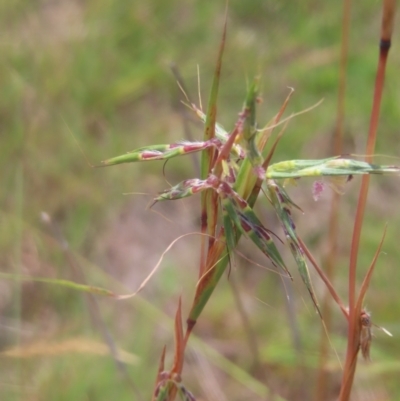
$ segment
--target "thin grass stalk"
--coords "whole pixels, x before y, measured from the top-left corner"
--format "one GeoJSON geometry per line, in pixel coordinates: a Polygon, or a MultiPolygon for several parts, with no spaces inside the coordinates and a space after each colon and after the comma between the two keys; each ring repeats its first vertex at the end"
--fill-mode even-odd
{"type": "Polygon", "coordinates": [[[252,326],[247,312],[244,306],[238,286],[236,280],[235,274],[231,273],[229,278],[229,282],[232,292],[235,304],[241,320],[245,332],[245,336],[248,344],[249,351],[251,355],[252,359],[252,370],[258,372],[263,372],[261,363],[259,355],[260,355],[257,338],[257,336],[252,326]]]}
{"type": "MultiPolygon", "coordinates": [[[[222,64],[222,58],[226,41],[227,15],[227,9],[224,24],[222,37],[218,54],[217,62],[212,85],[206,117],[204,135],[204,142],[215,137],[215,129],[217,110],[217,101],[222,64]]],[[[208,251],[212,247],[215,237],[215,229],[217,221],[217,215],[216,194],[211,190],[206,190],[201,195],[201,232],[209,234],[208,241],[208,251]]],[[[215,161],[215,149],[212,147],[202,152],[201,163],[201,178],[205,179],[208,175],[215,161]]],[[[200,250],[200,261],[199,278],[206,272],[206,263],[204,257],[206,253],[206,237],[202,235],[200,250]]]]}
{"type": "MultiPolygon", "coordinates": [[[[169,66],[179,87],[183,91],[184,97],[178,103],[176,107],[181,118],[185,138],[193,143],[194,139],[189,125],[189,121],[187,117],[187,109],[182,102],[186,97],[190,104],[194,103],[190,96],[190,95],[179,69],[176,64],[173,63],[169,66]]],[[[200,176],[200,163],[198,158],[196,154],[191,154],[191,158],[196,176],[200,176]]]]}
{"type": "MultiPolygon", "coordinates": [[[[332,321],[332,299],[328,290],[324,295],[321,307],[321,311],[324,321],[324,326],[321,327],[321,337],[319,351],[319,360],[315,401],[323,401],[327,392],[328,384],[328,373],[326,369],[328,362],[328,357],[330,346],[329,339],[326,334],[330,332],[332,321]]],[[[338,228],[340,195],[338,193],[334,192],[331,199],[331,206],[329,220],[328,242],[329,246],[324,265],[327,279],[332,283],[334,282],[335,268],[337,266],[338,256],[337,252],[338,248],[338,228]]]]}
{"type": "MultiPolygon", "coordinates": [[[[369,186],[369,176],[365,175],[362,179],[355,219],[352,239],[349,270],[349,316],[348,339],[345,367],[344,368],[342,384],[339,400],[344,401],[349,400],[357,363],[357,359],[360,343],[360,312],[359,308],[355,308],[356,304],[356,277],[357,263],[361,233],[369,186]]],[[[380,46],[378,66],[376,75],[375,86],[368,138],[367,143],[365,160],[371,163],[375,147],[380,112],[380,108],[385,76],[386,63],[391,43],[395,10],[395,0],[384,0],[380,46]]]]}
{"type": "MultiPolygon", "coordinates": [[[[343,153],[344,117],[345,119],[345,101],[346,87],[347,67],[349,47],[349,38],[351,10],[351,0],[343,0],[342,25],[342,32],[339,71],[339,81],[337,111],[335,132],[333,146],[333,154],[339,155],[343,153]]],[[[326,333],[330,331],[332,316],[332,301],[328,291],[324,297],[321,308],[324,319],[325,327],[321,327],[321,339],[319,351],[319,363],[315,401],[324,400],[328,386],[328,375],[326,370],[326,366],[328,361],[328,353],[330,345],[326,333]]],[[[331,200],[331,206],[330,210],[328,240],[329,247],[325,264],[326,276],[332,284],[334,280],[335,267],[338,259],[337,251],[338,247],[339,204],[340,196],[337,192],[333,192],[331,200]]]]}
{"type": "Polygon", "coordinates": [[[332,298],[337,304],[346,318],[348,318],[348,312],[339,296],[336,291],[334,287],[325,273],[319,266],[312,254],[308,249],[304,242],[299,237],[299,242],[305,254],[322,280],[326,286],[332,298]]]}
{"type": "MultiPolygon", "coordinates": [[[[382,96],[385,74],[386,63],[390,46],[390,38],[381,37],[378,67],[376,75],[375,88],[367,145],[365,161],[370,163],[372,161],[375,148],[380,111],[381,100],[382,96]]],[[[369,175],[363,175],[362,180],[359,198],[357,208],[351,248],[349,276],[349,303],[350,315],[354,309],[356,288],[356,269],[361,231],[363,219],[369,186],[369,175]]],[[[389,0],[383,3],[395,3],[389,0]]],[[[383,19],[385,21],[385,12],[383,19]]]]}
{"type": "MultiPolygon", "coordinates": [[[[14,256],[15,260],[14,265],[14,272],[19,276],[22,272],[22,260],[23,238],[23,230],[24,190],[24,173],[23,164],[20,163],[17,169],[15,179],[15,189],[14,194],[16,213],[15,213],[17,217],[15,231],[16,231],[15,252],[14,256]]],[[[14,305],[15,333],[15,344],[20,347],[21,344],[21,326],[22,313],[21,315],[22,307],[22,281],[16,280],[14,287],[14,293],[15,301],[14,305]]],[[[22,364],[22,362],[19,358],[16,364],[16,381],[17,385],[24,389],[24,382],[22,364]]],[[[16,398],[23,400],[22,396],[23,392],[20,392],[21,396],[16,398]]]]}

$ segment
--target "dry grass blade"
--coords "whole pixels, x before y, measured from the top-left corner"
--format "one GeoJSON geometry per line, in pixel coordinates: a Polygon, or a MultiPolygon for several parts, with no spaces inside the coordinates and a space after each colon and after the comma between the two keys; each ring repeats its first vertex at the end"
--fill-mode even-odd
{"type": "Polygon", "coordinates": [[[356,305],[356,311],[361,310],[364,300],[366,293],[368,289],[377,260],[381,251],[386,234],[387,229],[387,225],[386,224],[383,235],[370,266],[368,269],[364,279],[361,286],[356,305]]]}
{"type": "MultiPolygon", "coordinates": [[[[145,278],[136,291],[130,294],[120,295],[114,295],[115,298],[119,300],[128,299],[133,297],[137,295],[147,284],[156,272],[160,266],[163,260],[166,253],[174,246],[176,242],[185,237],[189,235],[193,235],[193,233],[188,233],[190,234],[185,234],[181,236],[180,236],[170,243],[170,244],[165,250],[160,257],[158,261],[146,278],[145,278]]],[[[198,233],[194,233],[198,235],[200,234],[198,233]]]]}
{"type": "Polygon", "coordinates": [[[184,339],[182,321],[182,311],[181,298],[179,298],[178,306],[175,318],[175,353],[173,367],[171,371],[176,374],[181,374],[183,366],[183,361],[185,349],[186,344],[184,339]]]}
{"type": "Polygon", "coordinates": [[[295,225],[292,219],[290,210],[292,205],[294,204],[283,189],[275,182],[270,179],[267,183],[269,197],[278,217],[283,229],[292,254],[296,262],[301,278],[309,293],[313,303],[322,320],[322,317],[314,291],[305,257],[305,254],[298,236],[295,229],[295,225]]]}
{"type": "Polygon", "coordinates": [[[340,298],[331,282],[323,270],[319,266],[315,259],[302,240],[299,237],[299,241],[305,253],[321,279],[324,283],[332,297],[338,305],[346,319],[348,320],[348,311],[340,298]]]}
{"type": "MultiPolygon", "coordinates": [[[[0,353],[1,357],[15,358],[20,359],[26,359],[40,357],[54,357],[63,355],[80,354],[91,354],[101,356],[110,356],[109,347],[103,343],[92,339],[82,338],[70,338],[62,341],[54,342],[47,339],[27,344],[21,345],[11,348],[5,350],[0,353]]],[[[121,349],[117,348],[117,359],[121,362],[133,365],[136,365],[140,362],[138,356],[130,353],[121,349]]]]}

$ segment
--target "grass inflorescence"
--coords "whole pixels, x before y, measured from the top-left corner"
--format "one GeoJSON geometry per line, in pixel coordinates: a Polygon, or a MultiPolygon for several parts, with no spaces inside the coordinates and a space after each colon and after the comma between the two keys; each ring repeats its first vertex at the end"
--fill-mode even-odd
{"type": "MultiPolygon", "coordinates": [[[[272,206],[281,225],[286,243],[292,254],[302,280],[321,319],[323,319],[312,284],[304,246],[296,231],[296,226],[292,217],[292,207],[298,208],[284,188],[287,181],[313,177],[335,177],[335,186],[342,180],[341,186],[358,175],[367,176],[371,174],[390,175],[399,175],[400,167],[392,165],[384,166],[371,163],[374,147],[386,59],[390,41],[394,15],[394,8],[388,1],[384,6],[380,61],[377,77],[366,161],[359,161],[349,155],[317,160],[290,160],[271,163],[271,158],[282,133],[276,139],[271,148],[273,130],[279,123],[287,102],[269,124],[260,129],[256,117],[256,108],[259,101],[259,78],[255,79],[249,86],[244,105],[234,126],[227,132],[217,121],[217,102],[222,66],[222,59],[226,38],[226,19],[208,105],[206,113],[193,103],[188,106],[204,121],[204,138],[202,142],[187,141],[169,145],[154,145],[103,161],[105,166],[123,163],[153,160],[163,160],[196,152],[201,152],[201,177],[188,179],[162,192],[154,201],[176,200],[201,193],[201,232],[208,237],[202,237],[200,254],[199,275],[193,302],[189,312],[185,333],[182,327],[181,302],[176,315],[174,363],[169,371],[164,370],[165,348],[162,355],[153,399],[159,401],[174,400],[178,392],[183,400],[195,399],[191,393],[182,390],[181,379],[186,344],[202,312],[228,265],[232,262],[236,248],[242,235],[248,237],[270,261],[272,265],[288,278],[292,276],[276,245],[279,235],[264,225],[253,209],[262,190],[272,206]]],[[[339,400],[348,400],[353,381],[358,353],[361,348],[364,358],[369,359],[369,350],[372,337],[370,317],[363,308],[364,299],[382,244],[382,240],[363,282],[360,293],[356,295],[354,281],[361,228],[369,180],[363,178],[355,222],[350,262],[349,287],[349,308],[345,308],[326,274],[315,264],[315,260],[309,255],[316,269],[344,314],[349,324],[348,348],[339,400]]],[[[315,185],[315,198],[324,189],[319,180],[315,185]]]]}
{"type": "Polygon", "coordinates": [[[386,1],[379,64],[368,145],[363,149],[373,79],[375,4],[366,2],[350,15],[350,1],[345,1],[339,85],[337,78],[339,7],[307,1],[302,3],[230,2],[229,34],[224,30],[207,106],[193,101],[176,65],[188,76],[200,61],[203,76],[209,74],[216,34],[224,23],[217,2],[150,1],[146,3],[72,2],[60,1],[28,5],[18,2],[0,7],[6,40],[0,43],[6,61],[0,66],[3,94],[0,98],[2,121],[2,170],[4,189],[2,197],[0,304],[3,315],[0,338],[4,349],[0,388],[1,399],[113,399],[147,399],[152,391],[154,400],[250,399],[305,400],[349,399],[350,395],[363,399],[397,399],[398,343],[380,335],[375,323],[383,324],[396,334],[398,305],[395,292],[398,275],[396,267],[397,179],[399,162],[376,157],[376,153],[396,153],[398,114],[397,76],[391,70],[383,102],[382,137],[374,151],[393,12],[392,2],[386,1]],[[84,150],[91,148],[89,160],[98,160],[137,146],[137,150],[105,160],[100,167],[141,161],[140,165],[93,170],[86,168],[68,133],[72,132],[84,150]],[[168,187],[153,197],[152,207],[143,212],[146,202],[137,196],[120,196],[121,190],[131,186],[155,194],[164,179],[168,187]],[[247,94],[243,97],[243,71],[258,66],[258,76],[247,83],[247,94]],[[175,60],[176,89],[167,71],[170,58],[175,60]],[[369,177],[375,175],[370,204],[366,204],[369,177]],[[362,189],[356,210],[353,191],[362,180],[362,189]],[[331,95],[339,86],[337,115],[331,95]],[[170,228],[185,220],[184,234],[170,228]],[[168,162],[162,177],[155,161],[168,162]],[[178,104],[176,93],[183,88],[185,104],[178,104]],[[189,132],[194,126],[204,130],[202,138],[189,132]],[[154,212],[170,214],[169,225],[154,212]],[[324,104],[305,109],[323,96],[324,104]],[[175,325],[168,317],[175,311],[175,325]],[[243,330],[246,341],[237,340],[243,330]],[[389,220],[387,230],[381,216],[389,220]],[[354,224],[353,239],[348,230],[354,224]],[[174,326],[175,345],[171,340],[174,326]]]}

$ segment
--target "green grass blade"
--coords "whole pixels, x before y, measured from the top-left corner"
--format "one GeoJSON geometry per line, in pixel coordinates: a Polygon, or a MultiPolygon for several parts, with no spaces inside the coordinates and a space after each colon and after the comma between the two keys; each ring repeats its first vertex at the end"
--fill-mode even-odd
{"type": "Polygon", "coordinates": [[[257,175],[262,177],[265,172],[262,168],[263,158],[260,151],[258,147],[257,138],[256,110],[256,106],[258,94],[258,79],[255,79],[249,88],[246,98],[244,109],[242,113],[246,115],[243,127],[243,138],[246,143],[246,155],[255,170],[257,175]]]}
{"type": "Polygon", "coordinates": [[[288,237],[288,242],[293,256],[296,262],[301,278],[307,289],[309,293],[313,303],[317,311],[322,319],[322,316],[314,290],[312,284],[311,278],[310,278],[308,266],[306,261],[304,252],[301,247],[298,243],[298,241],[293,241],[291,237],[288,237]]]}
{"type": "Polygon", "coordinates": [[[175,385],[174,384],[171,380],[169,380],[159,386],[156,391],[157,391],[156,395],[154,399],[156,401],[169,401],[170,399],[169,395],[175,385]]]}
{"type": "Polygon", "coordinates": [[[246,157],[240,167],[237,180],[235,183],[235,189],[240,196],[246,199],[254,186],[257,179],[253,172],[254,167],[259,167],[262,165],[263,159],[258,147],[256,125],[256,99],[258,95],[258,80],[255,78],[247,93],[243,109],[240,115],[244,117],[242,136],[245,144],[246,152],[246,157]]]}
{"type": "MultiPolygon", "coordinates": [[[[258,94],[258,79],[256,78],[250,86],[247,92],[243,112],[246,116],[243,128],[243,136],[244,140],[248,142],[252,140],[256,133],[256,102],[258,94]]],[[[258,151],[258,149],[255,150],[258,151]]]]}
{"type": "Polygon", "coordinates": [[[297,178],[306,177],[359,175],[366,174],[400,174],[400,167],[396,166],[382,165],[371,164],[363,161],[359,161],[351,159],[335,158],[327,158],[329,159],[313,160],[294,160],[281,162],[270,165],[266,173],[266,178],[278,179],[285,178],[297,178]]]}
{"type": "Polygon", "coordinates": [[[193,327],[213,292],[228,264],[229,259],[226,247],[226,239],[224,235],[220,235],[217,241],[215,241],[207,256],[207,264],[204,272],[201,276],[196,287],[196,291],[191,309],[187,321],[189,330],[193,327]]]}
{"type": "MultiPolygon", "coordinates": [[[[248,201],[250,207],[253,207],[257,199],[265,177],[259,178],[254,174],[252,174],[252,167],[249,160],[245,159],[240,168],[237,181],[234,187],[235,191],[241,196],[248,201]]],[[[272,133],[274,128],[280,120],[290,100],[293,91],[292,89],[285,100],[276,116],[270,120],[268,124],[262,129],[260,134],[257,138],[257,146],[262,155],[264,160],[263,165],[263,169],[267,168],[275,150],[277,142],[273,145],[271,149],[267,149],[266,145],[270,136],[272,133]]]]}
{"type": "Polygon", "coordinates": [[[228,211],[232,220],[234,221],[236,225],[240,224],[239,230],[252,240],[252,241],[271,261],[274,265],[282,269],[290,278],[290,274],[286,267],[284,262],[273,240],[271,235],[258,218],[252,208],[243,199],[239,202],[230,200],[233,207],[229,207],[228,211]],[[233,215],[234,212],[236,216],[233,215]]]}
{"type": "Polygon", "coordinates": [[[237,179],[233,187],[236,193],[244,199],[248,199],[253,190],[254,187],[257,181],[257,177],[253,172],[253,167],[249,159],[245,157],[245,159],[241,165],[239,171],[237,175],[237,179]]]}
{"type": "Polygon", "coordinates": [[[38,282],[48,284],[57,285],[79,291],[84,292],[106,296],[113,297],[117,296],[113,292],[106,289],[94,286],[86,285],[67,280],[36,277],[27,276],[10,274],[6,273],[0,273],[0,278],[5,279],[17,281],[27,281],[38,282]]]}
{"type": "Polygon", "coordinates": [[[285,191],[274,182],[270,181],[268,183],[268,192],[273,206],[281,223],[292,254],[296,262],[300,276],[308,291],[319,315],[321,316],[318,304],[312,284],[304,252],[301,246],[295,229],[295,225],[292,219],[290,210],[292,205],[294,205],[285,191]]]}
{"type": "Polygon", "coordinates": [[[171,158],[204,150],[215,146],[216,145],[215,141],[197,142],[192,142],[185,141],[173,144],[154,145],[140,148],[126,154],[108,159],[102,162],[102,165],[96,167],[109,166],[119,164],[137,162],[145,161],[166,160],[171,158]]]}
{"type": "MultiPolygon", "coordinates": [[[[230,217],[230,212],[229,214],[227,210],[224,206],[223,211],[223,222],[224,230],[226,241],[226,243],[229,255],[232,255],[238,241],[237,239],[238,239],[235,229],[236,225],[232,225],[232,221],[230,217]]],[[[227,202],[229,203],[229,201],[227,198],[227,202]]]]}

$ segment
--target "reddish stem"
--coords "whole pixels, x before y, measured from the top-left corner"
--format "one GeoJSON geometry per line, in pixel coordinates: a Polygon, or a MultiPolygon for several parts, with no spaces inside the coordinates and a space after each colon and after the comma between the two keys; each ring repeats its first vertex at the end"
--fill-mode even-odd
{"type": "MultiPolygon", "coordinates": [[[[368,192],[369,186],[369,176],[365,175],[362,179],[353,232],[350,258],[349,275],[349,321],[347,350],[341,390],[339,398],[340,401],[345,401],[349,400],[357,363],[357,359],[360,343],[360,323],[361,303],[358,303],[356,309],[356,272],[361,232],[368,192]]],[[[380,107],[384,83],[386,63],[391,42],[390,41],[393,27],[394,9],[395,0],[385,0],[383,7],[383,16],[378,67],[376,75],[375,88],[366,153],[366,161],[371,163],[375,147],[380,110],[380,107]]]]}

